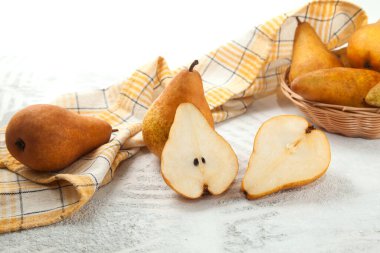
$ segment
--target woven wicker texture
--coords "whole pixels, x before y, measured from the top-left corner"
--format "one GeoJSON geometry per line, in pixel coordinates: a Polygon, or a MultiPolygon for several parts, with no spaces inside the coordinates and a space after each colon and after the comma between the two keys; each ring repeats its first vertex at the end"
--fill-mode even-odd
{"type": "Polygon", "coordinates": [[[289,68],[281,78],[281,89],[284,95],[294,103],[313,123],[329,132],[351,137],[359,137],[371,139],[375,139],[380,138],[380,108],[360,108],[337,105],[327,104],[309,101],[304,99],[299,95],[291,90],[289,86],[287,77],[289,72],[289,68]]]}

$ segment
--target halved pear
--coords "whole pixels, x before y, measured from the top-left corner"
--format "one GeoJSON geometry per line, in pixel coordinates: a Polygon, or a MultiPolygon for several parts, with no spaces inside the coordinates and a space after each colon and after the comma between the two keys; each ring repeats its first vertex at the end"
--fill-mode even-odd
{"type": "Polygon", "coordinates": [[[223,193],[229,187],[236,177],[238,170],[238,161],[236,155],[231,147],[211,126],[199,110],[192,103],[183,103],[178,106],[173,123],[171,127],[168,140],[164,147],[161,158],[161,173],[166,183],[176,192],[185,197],[193,199],[198,198],[203,194],[205,187],[211,194],[215,195],[223,193]]]}
{"type": "Polygon", "coordinates": [[[326,171],[331,160],[330,147],[327,137],[322,131],[316,129],[309,124],[307,120],[302,117],[293,115],[280,115],[272,118],[263,123],[256,135],[253,149],[244,178],[242,182],[242,189],[246,194],[249,199],[259,198],[264,196],[281,190],[305,185],[321,177],[326,171]]]}

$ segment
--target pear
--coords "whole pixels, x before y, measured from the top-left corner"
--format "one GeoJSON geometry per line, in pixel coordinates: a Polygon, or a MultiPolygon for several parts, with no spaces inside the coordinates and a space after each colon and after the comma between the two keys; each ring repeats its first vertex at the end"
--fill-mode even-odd
{"type": "Polygon", "coordinates": [[[380,83],[379,83],[372,87],[368,93],[365,98],[365,102],[369,105],[377,107],[380,107],[380,83]]]}
{"type": "Polygon", "coordinates": [[[347,54],[347,47],[344,47],[337,49],[333,51],[332,52],[337,56],[341,63],[342,63],[343,67],[347,67],[350,68],[351,66],[348,59],[347,54]]]}
{"type": "Polygon", "coordinates": [[[324,43],[320,39],[315,31],[309,23],[305,22],[301,22],[297,17],[298,26],[297,26],[294,39],[292,58],[292,63],[290,68],[289,77],[289,81],[292,82],[295,78],[304,74],[315,70],[324,69],[335,67],[341,67],[342,65],[337,56],[333,53],[329,51],[324,43]]]}
{"type": "Polygon", "coordinates": [[[298,94],[307,100],[331,104],[356,107],[363,107],[367,106],[364,102],[366,96],[370,89],[380,81],[380,73],[370,70],[363,69],[345,68],[341,67],[339,68],[333,68],[314,71],[303,75],[295,79],[291,84],[291,89],[298,94]]]}
{"type": "Polygon", "coordinates": [[[348,42],[347,55],[349,61],[352,67],[359,68],[366,68],[375,70],[380,72],[380,43],[379,45],[380,37],[380,20],[376,23],[367,25],[360,28],[353,33],[348,42]]]}
{"type": "Polygon", "coordinates": [[[54,171],[62,169],[68,166],[80,157],[88,153],[103,144],[107,143],[110,138],[112,130],[111,126],[105,121],[92,117],[82,116],[58,106],[43,104],[38,104],[26,107],[15,114],[11,119],[6,128],[6,145],[8,150],[13,157],[20,162],[30,168],[39,171],[54,171]]]}
{"type": "Polygon", "coordinates": [[[322,131],[314,129],[303,117],[292,115],[280,115],[272,118],[263,123],[255,137],[253,151],[250,158],[249,163],[242,182],[242,189],[248,199],[256,199],[281,190],[305,185],[321,177],[327,170],[331,159],[330,146],[327,137],[322,131]]]}
{"type": "Polygon", "coordinates": [[[214,125],[212,115],[204,95],[202,80],[200,74],[193,67],[199,63],[196,59],[192,64],[188,70],[184,70],[177,74],[169,84],[167,87],[153,103],[147,112],[143,120],[142,130],[144,141],[147,147],[151,152],[160,157],[164,146],[168,137],[171,125],[172,125],[177,107],[182,103],[191,103],[199,109],[212,128],[214,125]]]}
{"type": "Polygon", "coordinates": [[[238,161],[236,155],[230,145],[212,128],[207,120],[200,111],[192,104],[188,103],[184,103],[179,105],[176,111],[175,118],[169,133],[169,137],[164,147],[161,158],[161,172],[165,181],[174,191],[187,198],[194,199],[200,197],[206,187],[209,192],[214,195],[220,194],[227,190],[237,175],[238,169],[238,161]]]}

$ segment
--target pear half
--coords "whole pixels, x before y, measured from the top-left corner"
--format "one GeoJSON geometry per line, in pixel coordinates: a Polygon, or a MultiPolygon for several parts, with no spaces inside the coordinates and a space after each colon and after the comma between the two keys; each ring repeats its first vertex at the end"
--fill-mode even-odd
{"type": "Polygon", "coordinates": [[[242,189],[246,194],[247,198],[252,199],[259,198],[264,196],[281,190],[305,185],[321,177],[326,171],[329,165],[331,157],[330,150],[330,146],[326,135],[321,131],[316,129],[309,124],[307,120],[302,117],[293,115],[282,115],[274,117],[263,123],[256,135],[253,149],[245,175],[242,182],[242,189]]]}
{"type": "Polygon", "coordinates": [[[231,147],[211,126],[199,110],[192,103],[183,103],[178,106],[173,123],[170,130],[168,140],[164,147],[161,158],[161,173],[166,183],[176,192],[185,197],[193,199],[198,198],[203,194],[205,187],[211,194],[215,195],[223,193],[230,186],[237,174],[238,170],[238,161],[236,155],[231,147]]]}

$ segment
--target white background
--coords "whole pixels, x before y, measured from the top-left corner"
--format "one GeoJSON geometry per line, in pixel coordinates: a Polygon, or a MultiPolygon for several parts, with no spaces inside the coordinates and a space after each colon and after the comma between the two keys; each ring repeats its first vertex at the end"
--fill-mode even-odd
{"type": "MultiPolygon", "coordinates": [[[[281,1],[275,0],[256,1],[250,0],[216,1],[194,0],[190,1],[146,0],[137,1],[4,1],[0,3],[0,56],[20,56],[29,58],[29,67],[35,73],[48,75],[53,73],[57,76],[72,75],[78,73],[93,72],[126,77],[136,68],[154,59],[160,55],[166,58],[171,68],[184,64],[201,55],[210,51],[269,19],[285,12],[289,12],[302,6],[308,2],[304,0],[281,1]]],[[[380,2],[373,0],[359,0],[354,2],[364,8],[368,14],[370,22],[377,21],[380,2]]]]}

